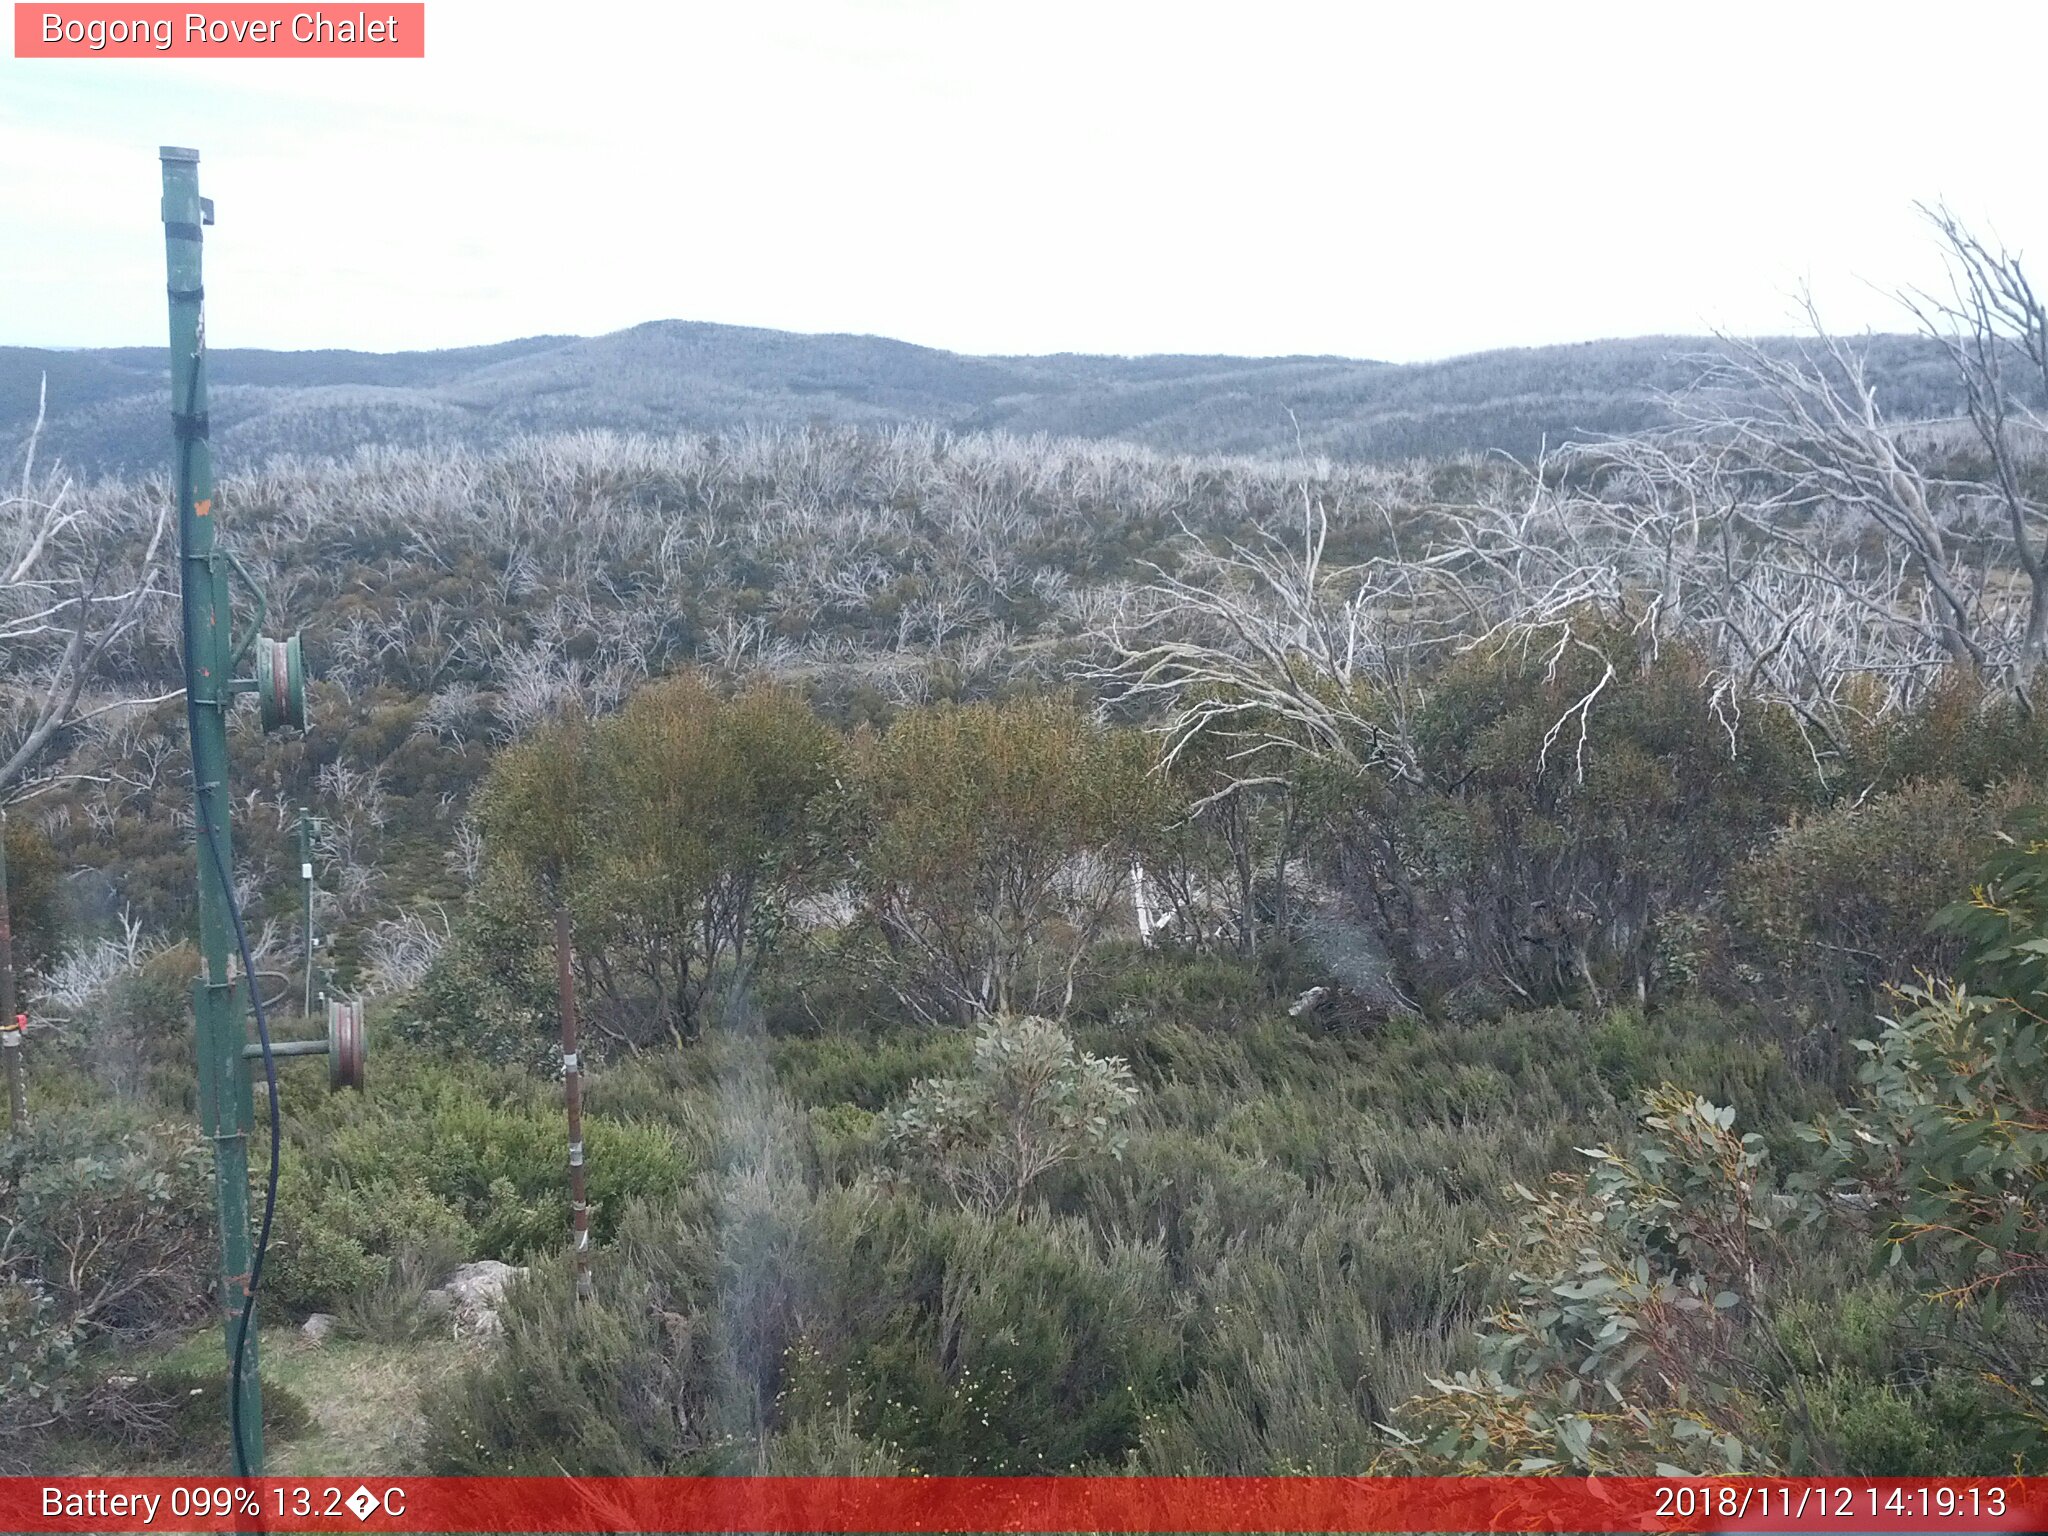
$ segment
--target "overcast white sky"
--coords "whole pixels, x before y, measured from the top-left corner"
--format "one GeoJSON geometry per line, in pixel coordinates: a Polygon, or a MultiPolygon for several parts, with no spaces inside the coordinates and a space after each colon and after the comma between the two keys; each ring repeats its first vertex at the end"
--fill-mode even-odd
{"type": "Polygon", "coordinates": [[[1493,347],[1663,332],[1788,330],[1791,291],[1809,279],[1836,328],[1902,328],[1884,289],[1932,276],[1912,200],[1942,198],[2016,247],[2048,252],[2035,65],[2048,41],[2048,5],[1726,4],[1174,3],[845,0],[834,4],[429,0],[425,61],[0,60],[0,344],[153,346],[164,341],[157,145],[194,145],[220,221],[208,240],[209,335],[216,346],[403,348],[469,344],[543,332],[598,333],[664,317],[891,336],[966,351],[1328,353],[1412,361],[1493,347]]]}

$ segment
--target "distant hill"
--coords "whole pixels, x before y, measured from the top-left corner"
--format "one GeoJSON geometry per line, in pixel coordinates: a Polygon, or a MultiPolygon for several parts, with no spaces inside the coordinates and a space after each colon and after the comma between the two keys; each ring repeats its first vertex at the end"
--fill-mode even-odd
{"type": "MultiPolygon", "coordinates": [[[[1172,451],[1255,455],[1306,450],[1354,461],[1494,450],[1526,456],[1544,440],[1633,430],[1657,421],[1656,392],[1683,387],[1712,343],[1701,338],[1642,338],[1482,353],[1441,362],[1402,365],[1334,357],[1110,356],[972,357],[876,337],[808,334],[665,320],[596,338],[541,336],[478,348],[388,354],[221,349],[210,354],[214,445],[223,469],[280,454],[346,456],[363,444],[485,443],[517,434],[599,427],[645,432],[761,425],[937,423],[950,428],[1121,440],[1172,451]]],[[[48,447],[85,472],[149,469],[167,457],[168,369],[161,347],[62,351],[0,347],[0,444],[19,440],[32,422],[39,378],[49,375],[48,447]]],[[[1953,387],[1939,351],[1918,337],[1874,336],[1865,343],[1893,411],[1931,415],[1954,410],[1953,387]]]]}

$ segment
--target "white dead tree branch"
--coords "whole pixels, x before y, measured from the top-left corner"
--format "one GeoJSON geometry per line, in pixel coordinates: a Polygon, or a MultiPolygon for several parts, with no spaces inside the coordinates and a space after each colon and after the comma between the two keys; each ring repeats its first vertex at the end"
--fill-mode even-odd
{"type": "Polygon", "coordinates": [[[1788,357],[1748,342],[1729,341],[1726,356],[1701,390],[1677,403],[1684,422],[1707,441],[1725,444],[1741,471],[1777,491],[1771,499],[1786,521],[1803,514],[1823,524],[1844,518],[1875,528],[1902,558],[1916,585],[1926,592],[1933,634],[1949,664],[1986,678],[1999,669],[1991,648],[1981,571],[1973,569],[1957,527],[1956,487],[1929,469],[1911,440],[1919,424],[1895,422],[1882,411],[1862,353],[1826,331],[1809,297],[1805,309],[1816,339],[1788,357]]]}
{"type": "Polygon", "coordinates": [[[1947,663],[1938,624],[1903,552],[1887,544],[1875,557],[1858,545],[1855,522],[1840,511],[1813,508],[1803,483],[1758,475],[1730,439],[1682,429],[1575,448],[1539,460],[1519,493],[1444,512],[1426,556],[1435,594],[1464,631],[1463,646],[1516,644],[1545,659],[1550,675],[1574,649],[1600,657],[1598,681],[1559,716],[1545,742],[1545,755],[1575,722],[1583,745],[1590,709],[1620,667],[1654,658],[1667,641],[1683,639],[1709,660],[1709,702],[1733,738],[1744,706],[1755,703],[1783,705],[1802,725],[1817,756],[1841,749],[1840,720],[1868,703],[1853,679],[1882,678],[1881,707],[1890,707],[1947,663]]]}
{"type": "Polygon", "coordinates": [[[367,938],[365,961],[368,995],[376,996],[405,991],[422,982],[451,937],[452,929],[446,912],[436,904],[431,917],[423,911],[409,910],[377,924],[367,938]]]}
{"type": "Polygon", "coordinates": [[[1294,759],[1304,756],[1337,760],[1411,782],[1419,775],[1405,723],[1408,671],[1422,638],[1408,622],[1416,611],[1415,569],[1395,559],[1330,570],[1323,565],[1330,523],[1325,504],[1302,487],[1299,544],[1265,529],[1255,542],[1232,540],[1213,550],[1183,525],[1189,552],[1181,573],[1152,567],[1153,576],[1110,621],[1103,639],[1109,660],[1090,672],[1114,703],[1136,707],[1160,718],[1163,763],[1169,768],[1201,737],[1223,740],[1234,770],[1221,794],[1283,777],[1294,759]]]}
{"type": "Polygon", "coordinates": [[[160,558],[169,521],[169,499],[159,497],[152,516],[146,490],[83,491],[57,464],[39,473],[36,456],[44,424],[47,389],[45,380],[16,488],[0,500],[0,679],[0,797],[11,796],[64,729],[82,717],[81,699],[94,690],[93,713],[118,708],[124,703],[177,696],[175,692],[134,686],[131,646],[168,594],[160,584],[160,558]],[[112,702],[103,696],[109,686],[119,690],[112,702]]]}
{"type": "Polygon", "coordinates": [[[1927,333],[1944,347],[1955,369],[1969,422],[1990,463],[1980,496],[2001,515],[2011,557],[2026,582],[2025,610],[2015,662],[2015,684],[2025,697],[2048,651],[2048,506],[2039,494],[2048,448],[2048,311],[2029,283],[2018,256],[1986,244],[1943,205],[1921,208],[1944,244],[1950,285],[1944,296],[1915,293],[1902,296],[1927,333]]]}

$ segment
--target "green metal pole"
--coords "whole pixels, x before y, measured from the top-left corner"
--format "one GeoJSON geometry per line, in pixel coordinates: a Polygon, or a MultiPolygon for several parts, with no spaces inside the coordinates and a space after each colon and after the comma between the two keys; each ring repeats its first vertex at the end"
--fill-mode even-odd
{"type": "Polygon", "coordinates": [[[315,960],[313,912],[312,824],[309,809],[301,807],[298,833],[303,896],[304,974],[304,1015],[309,1018],[313,1015],[315,960]]]}
{"type": "MultiPolygon", "coordinates": [[[[227,562],[215,555],[214,487],[208,442],[201,228],[212,212],[198,194],[196,150],[168,147],[160,150],[169,296],[172,403],[191,748],[197,817],[198,923],[202,971],[194,990],[200,1108],[203,1130],[213,1146],[221,1254],[220,1302],[231,1363],[252,1263],[248,1159],[253,1110],[250,1078],[242,1056],[247,1039],[245,983],[230,973],[232,937],[223,874],[232,870],[227,773],[227,719],[232,646],[227,562]]],[[[251,1476],[262,1472],[262,1421],[257,1345],[253,1332],[245,1344],[239,1398],[242,1447],[251,1476]]]]}

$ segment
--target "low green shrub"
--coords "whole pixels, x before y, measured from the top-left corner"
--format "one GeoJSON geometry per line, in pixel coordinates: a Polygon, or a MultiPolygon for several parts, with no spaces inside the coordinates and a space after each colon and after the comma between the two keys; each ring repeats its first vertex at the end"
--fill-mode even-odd
{"type": "Polygon", "coordinates": [[[916,1080],[953,1072],[966,1063],[969,1052],[968,1035],[960,1030],[937,1031],[920,1029],[901,1030],[880,1037],[844,1036],[776,1040],[769,1050],[777,1083],[798,1103],[805,1105],[851,1104],[867,1110],[880,1110],[907,1091],[916,1080]]]}
{"type": "Polygon", "coordinates": [[[1775,964],[1811,974],[1839,994],[1863,995],[1881,982],[1910,980],[1918,972],[1946,972],[1958,959],[1958,945],[1928,928],[1933,916],[1967,886],[1976,868],[1995,848],[1994,831],[2028,791],[2012,785],[1979,792],[1950,779],[1917,780],[1859,803],[1838,806],[1791,824],[1733,874],[1730,884],[1731,912],[1738,926],[1775,964]]]}
{"type": "Polygon", "coordinates": [[[1147,1237],[1161,1245],[1176,1275],[1187,1279],[1195,1252],[1211,1253],[1221,1233],[1251,1239],[1281,1220],[1307,1197],[1307,1184],[1299,1175],[1257,1158],[1243,1156],[1181,1126],[1134,1129],[1122,1158],[1100,1160],[1050,1180],[1053,1208],[1064,1214],[1083,1214],[1103,1232],[1125,1238],[1147,1237]]]}
{"type": "Polygon", "coordinates": [[[990,1018],[977,1029],[970,1064],[960,1075],[921,1080],[885,1117],[884,1143],[899,1165],[934,1180],[959,1203],[989,1212],[1020,1211],[1036,1183],[1052,1170],[1083,1159],[1120,1156],[1127,1136],[1120,1124],[1138,1096],[1125,1062],[1082,1053],[1064,1029],[1048,1019],[1021,1016],[990,1018]]]}
{"type": "Polygon", "coordinates": [[[151,1120],[135,1109],[106,1104],[89,1112],[38,1120],[29,1134],[0,1139],[0,1275],[11,1275],[48,1292],[70,1325],[85,1333],[144,1333],[179,1324],[203,1304],[216,1263],[209,1161],[197,1130],[188,1124],[151,1120]]]}
{"type": "MultiPolygon", "coordinates": [[[[567,1136],[560,1087],[513,1069],[479,1068],[401,1045],[384,1053],[375,1094],[334,1096],[305,1093],[286,1116],[294,1143],[286,1164],[298,1163],[312,1186],[314,1210],[335,1201],[329,1235],[344,1257],[351,1242],[372,1254],[412,1242],[472,1240],[474,1256],[517,1260],[565,1241],[568,1233],[567,1136]]],[[[627,1200],[671,1190],[688,1176],[689,1162],[674,1131],[662,1124],[589,1113],[585,1118],[586,1170],[595,1233],[608,1238],[627,1200]]],[[[319,1243],[301,1223],[300,1239],[319,1243]]]]}
{"type": "Polygon", "coordinates": [[[2001,1442],[2002,1393],[1939,1343],[1942,1322],[1898,1273],[1858,1278],[1861,1256],[1846,1248],[1835,1263],[1808,1263],[1794,1294],[1768,1319],[1775,1346],[1759,1355],[1779,1395],[1798,1406],[1805,1469],[1824,1468],[1848,1475],[1907,1476],[1997,1475],[2012,1469],[2001,1442]]]}
{"type": "Polygon", "coordinates": [[[1667,1086],[1645,1096],[1639,1135],[1625,1148],[1587,1148],[1588,1173],[1555,1175],[1541,1190],[1519,1189],[1524,1209],[1517,1227],[1488,1238],[1508,1269],[1512,1298],[1481,1331],[1479,1366],[1439,1380],[1404,1409],[1404,1452],[1426,1470],[1529,1474],[1547,1471],[1655,1475],[1668,1466],[1740,1473],[1768,1465],[1770,1416],[1741,1360],[1740,1332],[1757,1305],[1776,1225],[1767,1155],[1759,1138],[1735,1133],[1733,1111],[1667,1086]]]}
{"type": "Polygon", "coordinates": [[[2042,821],[2033,819],[1987,864],[1969,899],[1944,910],[1939,925],[1963,947],[1960,982],[1933,982],[1901,991],[1898,1016],[1884,1020],[1874,1040],[1859,1041],[1858,1100],[1820,1125],[1813,1135],[1824,1160],[1816,1184],[1830,1194],[1872,1205],[1878,1240],[1871,1245],[1872,1263],[1911,1271],[1926,1300],[1923,1332],[1962,1340],[1972,1365],[2002,1396],[1992,1441],[2015,1463],[2038,1465],[2048,1454],[2048,1384],[2040,1365],[2048,1340],[2041,1276],[2048,1263],[2048,1030],[2048,841],[2042,821]]]}
{"type": "MultiPolygon", "coordinates": [[[[566,1167],[566,1131],[559,1115],[486,1102],[452,1081],[444,1086],[419,1118],[400,1130],[388,1120],[338,1129],[319,1150],[320,1163],[335,1175],[385,1190],[413,1187],[445,1203],[474,1229],[477,1255],[509,1259],[524,1256],[566,1240],[569,1218],[566,1167]]],[[[686,1170],[672,1136],[660,1126],[589,1120],[584,1127],[587,1179],[595,1233],[608,1237],[626,1200],[635,1195],[656,1193],[681,1181],[686,1170]]]]}
{"type": "Polygon", "coordinates": [[[439,1332],[445,1335],[451,1323],[446,1311],[429,1306],[429,1293],[467,1259],[471,1245],[447,1237],[412,1240],[394,1250],[382,1274],[345,1297],[338,1305],[337,1324],[347,1336],[383,1343],[405,1343],[439,1332]]]}
{"type": "Polygon", "coordinates": [[[876,1170],[883,1156],[885,1121],[881,1115],[848,1103],[810,1109],[808,1113],[809,1143],[815,1154],[811,1166],[822,1185],[848,1184],[861,1175],[876,1170]]]}
{"type": "MultiPolygon", "coordinates": [[[[1187,953],[1169,948],[1147,949],[1128,943],[1106,944],[1090,956],[1077,989],[1075,1016],[1081,1021],[1119,1018],[1150,1021],[1171,1020],[1182,1027],[1199,1030],[1229,1030],[1269,1009],[1281,994],[1268,971],[1255,962],[1236,955],[1187,953]]],[[[1295,994],[1310,984],[1304,975],[1295,994]]]]}
{"type": "Polygon", "coordinates": [[[34,1449],[42,1436],[72,1415],[81,1386],[77,1364],[82,1329],[43,1286],[0,1273],[0,1475],[30,1472],[34,1449]]]}
{"type": "Polygon", "coordinates": [[[1172,1401],[1148,1416],[1137,1462],[1143,1470],[1160,1475],[1345,1475],[1370,1471],[1383,1448],[1381,1426],[1396,1404],[1458,1360],[1488,1278],[1466,1264],[1485,1219],[1446,1214],[1426,1199],[1383,1200],[1354,1192],[1286,1203],[1254,1237],[1211,1226],[1200,1231],[1187,1267],[1191,1295],[1185,1384],[1172,1401]]]}
{"type": "Polygon", "coordinates": [[[277,1220],[265,1268],[264,1295],[271,1304],[291,1314],[336,1310],[383,1287],[393,1278],[395,1260],[413,1253],[453,1254],[456,1262],[482,1250],[478,1232],[460,1210],[420,1183],[380,1179],[358,1184],[345,1171],[317,1180],[300,1158],[289,1158],[281,1181],[277,1220]]]}
{"type": "Polygon", "coordinates": [[[506,1306],[504,1347],[435,1399],[432,1462],[449,1473],[566,1468],[578,1472],[756,1470],[766,1448],[827,1444],[899,1467],[994,1472],[1116,1469],[1137,1444],[1143,1415],[1168,1395],[1178,1366],[1181,1336],[1163,1252],[1151,1243],[1098,1240],[1081,1221],[1036,1215],[1018,1219],[933,1206],[908,1193],[809,1186],[797,1143],[804,1121],[783,1114],[750,1116],[761,1137],[715,1183],[676,1202],[637,1205],[600,1263],[594,1305],[570,1305],[564,1275],[548,1266],[506,1306]]]}

